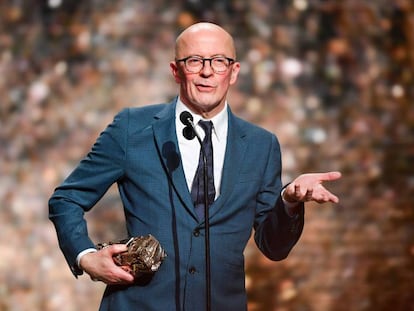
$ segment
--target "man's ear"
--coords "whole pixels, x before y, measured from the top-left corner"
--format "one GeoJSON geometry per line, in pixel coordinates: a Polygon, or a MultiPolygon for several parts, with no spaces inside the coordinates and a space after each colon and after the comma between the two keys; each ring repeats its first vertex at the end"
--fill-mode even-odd
{"type": "Polygon", "coordinates": [[[171,61],[170,64],[171,71],[173,76],[177,84],[181,83],[181,81],[180,72],[178,67],[175,61],[171,61]]]}
{"type": "Polygon", "coordinates": [[[236,83],[240,69],[240,64],[239,62],[235,62],[232,66],[231,72],[230,85],[232,85],[236,83]]]}

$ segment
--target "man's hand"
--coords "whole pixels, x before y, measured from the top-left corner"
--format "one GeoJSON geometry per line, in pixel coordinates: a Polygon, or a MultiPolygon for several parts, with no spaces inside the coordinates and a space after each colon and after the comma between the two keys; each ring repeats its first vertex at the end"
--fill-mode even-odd
{"type": "Polygon", "coordinates": [[[123,244],[114,244],[95,252],[88,253],[82,256],[79,263],[82,270],[86,272],[90,276],[92,280],[97,281],[101,281],[107,284],[115,284],[119,285],[124,284],[131,284],[134,282],[134,278],[128,271],[127,267],[120,267],[114,263],[113,256],[119,253],[123,252],[127,250],[127,246],[123,244]]]}
{"type": "Polygon", "coordinates": [[[340,172],[328,172],[326,173],[317,173],[303,174],[299,176],[291,183],[286,187],[283,193],[283,199],[288,202],[294,203],[299,202],[303,202],[314,201],[319,203],[323,203],[328,202],[338,203],[339,201],[338,197],[333,194],[325,188],[322,184],[325,181],[333,181],[338,179],[342,176],[340,172]]]}

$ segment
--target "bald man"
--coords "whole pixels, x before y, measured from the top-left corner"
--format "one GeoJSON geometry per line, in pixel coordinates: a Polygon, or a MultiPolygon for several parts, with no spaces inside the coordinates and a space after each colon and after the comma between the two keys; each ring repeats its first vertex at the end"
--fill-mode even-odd
{"type": "Polygon", "coordinates": [[[247,308],[243,252],[253,230],[256,244],[263,254],[273,261],[285,259],[300,237],[304,222],[304,201],[338,202],[338,198],[323,186],[323,182],[340,179],[340,172],[301,174],[286,187],[282,187],[280,147],[276,136],[235,116],[230,109],[227,96],[230,86],[236,83],[240,69],[232,36],[216,24],[209,23],[197,23],[184,30],[177,39],[175,47],[175,59],[170,64],[172,74],[179,87],[178,96],[170,103],[122,110],[97,140],[90,152],[55,191],[49,202],[49,217],[55,225],[61,249],[74,275],[86,273],[93,279],[107,284],[99,310],[129,310],[180,310],[199,311],[209,304],[211,310],[241,311],[247,308]],[[95,205],[114,182],[118,185],[126,219],[126,228],[129,236],[152,234],[159,240],[168,255],[159,270],[150,277],[135,280],[128,272],[114,263],[113,256],[126,250],[126,245],[116,244],[97,251],[89,236],[83,214],[95,205]],[[195,210],[198,204],[192,195],[193,185],[196,181],[201,143],[191,135],[185,135],[188,124],[183,124],[179,116],[184,112],[190,113],[200,139],[204,141],[206,122],[211,129],[211,164],[212,200],[208,207],[208,221],[195,210]],[[209,225],[211,295],[207,302],[205,247],[206,221],[209,225]]]}

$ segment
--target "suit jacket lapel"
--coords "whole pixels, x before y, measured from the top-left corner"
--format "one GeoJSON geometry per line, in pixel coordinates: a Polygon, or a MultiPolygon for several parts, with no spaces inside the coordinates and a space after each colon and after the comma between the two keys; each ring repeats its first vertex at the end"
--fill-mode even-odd
{"type": "Polygon", "coordinates": [[[223,168],[220,195],[210,208],[210,218],[220,211],[220,209],[224,207],[227,200],[232,192],[232,189],[237,180],[240,169],[244,160],[245,150],[246,150],[245,133],[241,127],[240,127],[236,117],[234,116],[229,107],[228,114],[229,115],[228,122],[228,135],[224,163],[223,168]]]}
{"type": "Polygon", "coordinates": [[[154,138],[163,164],[170,179],[172,187],[180,198],[185,207],[194,218],[197,218],[192,201],[190,193],[187,186],[183,168],[176,134],[175,117],[175,113],[176,101],[169,103],[168,106],[155,116],[155,121],[153,125],[154,138]]]}

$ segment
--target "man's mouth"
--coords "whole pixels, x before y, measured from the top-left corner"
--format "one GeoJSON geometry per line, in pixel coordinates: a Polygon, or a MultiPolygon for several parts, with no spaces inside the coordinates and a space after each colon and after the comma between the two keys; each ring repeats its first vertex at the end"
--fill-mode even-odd
{"type": "Polygon", "coordinates": [[[214,88],[214,86],[206,84],[196,84],[196,87],[199,91],[204,92],[212,91],[214,88]]]}

